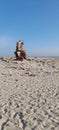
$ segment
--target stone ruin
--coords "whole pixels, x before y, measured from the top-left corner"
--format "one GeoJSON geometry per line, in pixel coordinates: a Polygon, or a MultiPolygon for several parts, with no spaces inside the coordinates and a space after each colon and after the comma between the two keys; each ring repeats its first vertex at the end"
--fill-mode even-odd
{"type": "Polygon", "coordinates": [[[23,50],[24,41],[23,40],[19,40],[16,44],[16,49],[14,53],[16,57],[17,60],[21,60],[26,59],[26,53],[24,49],[23,50]]]}

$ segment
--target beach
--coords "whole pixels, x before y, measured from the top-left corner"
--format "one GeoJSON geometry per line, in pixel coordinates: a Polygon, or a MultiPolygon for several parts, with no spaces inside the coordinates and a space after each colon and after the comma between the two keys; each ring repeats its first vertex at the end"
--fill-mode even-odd
{"type": "Polygon", "coordinates": [[[0,58],[0,130],[59,130],[59,57],[30,57],[30,60],[17,61],[11,58],[11,60],[10,60],[7,58],[0,58]]]}

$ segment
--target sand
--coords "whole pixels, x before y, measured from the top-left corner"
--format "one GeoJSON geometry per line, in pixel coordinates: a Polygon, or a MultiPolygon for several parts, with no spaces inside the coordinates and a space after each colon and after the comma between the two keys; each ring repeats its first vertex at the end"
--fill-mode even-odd
{"type": "Polygon", "coordinates": [[[52,57],[48,58],[42,57],[43,58],[36,57],[32,57],[30,61],[25,60],[21,61],[12,60],[10,61],[6,60],[6,58],[0,58],[0,130],[59,130],[59,57],[52,57]]]}

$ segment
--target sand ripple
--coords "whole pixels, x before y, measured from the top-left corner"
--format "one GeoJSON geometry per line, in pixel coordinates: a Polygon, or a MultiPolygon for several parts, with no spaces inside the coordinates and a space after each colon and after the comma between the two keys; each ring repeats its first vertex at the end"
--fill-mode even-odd
{"type": "Polygon", "coordinates": [[[36,57],[38,58],[31,58],[30,62],[25,60],[21,62],[15,61],[8,62],[4,59],[0,59],[0,130],[59,130],[59,58],[42,58],[36,57]]]}

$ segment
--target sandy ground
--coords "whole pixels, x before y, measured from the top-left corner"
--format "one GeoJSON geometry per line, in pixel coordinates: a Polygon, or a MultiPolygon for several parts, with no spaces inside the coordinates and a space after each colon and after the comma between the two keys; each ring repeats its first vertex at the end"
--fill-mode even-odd
{"type": "Polygon", "coordinates": [[[59,130],[59,58],[44,58],[35,57],[37,58],[32,57],[30,61],[22,60],[24,61],[12,61],[8,62],[5,58],[0,58],[0,130],[59,130]]]}

